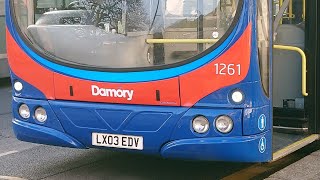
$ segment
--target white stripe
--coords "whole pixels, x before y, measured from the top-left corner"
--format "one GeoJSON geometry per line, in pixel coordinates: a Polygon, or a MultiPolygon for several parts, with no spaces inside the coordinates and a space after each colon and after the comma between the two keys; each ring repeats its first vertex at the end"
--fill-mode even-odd
{"type": "Polygon", "coordinates": [[[2,153],[1,152],[0,157],[6,156],[11,154],[18,153],[18,151],[10,151],[8,152],[2,153]]]}
{"type": "Polygon", "coordinates": [[[4,59],[7,58],[7,54],[0,54],[0,59],[4,59]]]}
{"type": "Polygon", "coordinates": [[[0,176],[0,179],[3,180],[27,180],[22,178],[17,177],[5,176],[0,176]]]}

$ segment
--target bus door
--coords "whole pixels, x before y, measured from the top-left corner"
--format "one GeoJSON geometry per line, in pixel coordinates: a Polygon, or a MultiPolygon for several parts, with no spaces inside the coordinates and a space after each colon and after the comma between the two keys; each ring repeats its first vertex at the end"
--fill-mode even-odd
{"type": "Polygon", "coordinates": [[[308,59],[306,53],[306,49],[308,42],[305,37],[308,30],[306,27],[306,16],[305,9],[308,9],[304,0],[275,0],[273,6],[275,11],[273,29],[273,42],[274,42],[272,66],[272,89],[273,111],[273,142],[274,160],[278,159],[318,139],[319,135],[311,135],[316,132],[314,130],[313,118],[310,114],[312,110],[310,100],[315,96],[309,93],[307,77],[312,78],[312,72],[307,72],[307,63],[312,63],[313,59],[308,59]]]}

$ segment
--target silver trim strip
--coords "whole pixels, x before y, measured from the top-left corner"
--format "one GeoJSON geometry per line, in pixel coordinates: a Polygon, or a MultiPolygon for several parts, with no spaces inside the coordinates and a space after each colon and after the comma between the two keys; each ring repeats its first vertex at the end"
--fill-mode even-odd
{"type": "Polygon", "coordinates": [[[273,126],[274,129],[282,129],[286,130],[299,131],[306,131],[307,133],[308,129],[309,128],[295,128],[291,127],[277,126],[273,126]]]}

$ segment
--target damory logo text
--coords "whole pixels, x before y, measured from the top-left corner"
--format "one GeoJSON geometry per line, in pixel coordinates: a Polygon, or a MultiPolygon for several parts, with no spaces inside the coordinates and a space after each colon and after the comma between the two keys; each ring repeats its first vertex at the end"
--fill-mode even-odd
{"type": "Polygon", "coordinates": [[[92,95],[95,96],[109,97],[118,98],[125,98],[129,101],[133,100],[134,90],[129,90],[115,89],[111,89],[101,88],[95,85],[92,85],[91,87],[92,95]]]}

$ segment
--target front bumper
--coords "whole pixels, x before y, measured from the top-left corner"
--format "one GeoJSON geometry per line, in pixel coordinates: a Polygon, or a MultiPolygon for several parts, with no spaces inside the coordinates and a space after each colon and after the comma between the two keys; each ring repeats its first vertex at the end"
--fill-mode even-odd
{"type": "Polygon", "coordinates": [[[14,111],[13,128],[17,138],[23,141],[75,148],[97,148],[92,143],[92,133],[122,134],[123,135],[142,136],[144,139],[144,147],[142,151],[127,150],[147,154],[159,155],[166,158],[176,158],[202,160],[219,161],[256,162],[266,162],[271,160],[271,132],[267,131],[257,135],[247,136],[243,136],[242,127],[242,110],[232,109],[218,109],[171,107],[137,106],[131,105],[120,105],[76,102],[34,100],[18,98],[14,98],[13,103],[13,109],[17,109],[21,103],[27,104],[32,112],[38,107],[41,106],[47,110],[48,116],[47,122],[43,124],[37,122],[32,118],[23,121],[17,112],[18,111],[14,111]],[[212,126],[215,118],[222,114],[228,115],[234,119],[235,126],[232,132],[227,135],[220,134],[212,127],[208,133],[201,135],[194,133],[191,128],[192,119],[199,114],[207,116],[212,126]],[[261,151],[261,140],[265,140],[263,145],[263,151],[261,151]]]}

